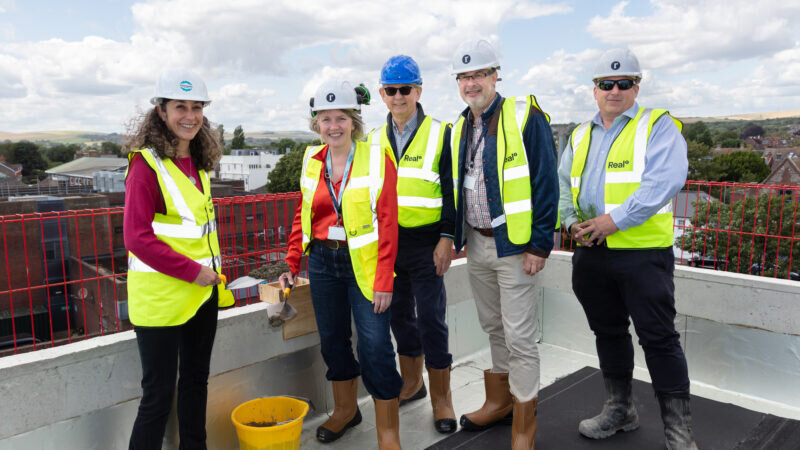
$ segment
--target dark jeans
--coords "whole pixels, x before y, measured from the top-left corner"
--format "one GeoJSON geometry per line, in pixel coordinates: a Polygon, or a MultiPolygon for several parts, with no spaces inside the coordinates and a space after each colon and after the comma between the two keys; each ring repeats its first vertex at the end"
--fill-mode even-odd
{"type": "Polygon", "coordinates": [[[135,327],[143,373],[142,384],[143,394],[129,444],[129,449],[161,449],[167,421],[174,395],[176,376],[179,372],[177,411],[180,441],[180,449],[206,449],[206,411],[207,385],[212,347],[216,331],[218,304],[216,290],[210,299],[198,310],[197,314],[183,325],[170,327],[135,327]]]}
{"type": "Polygon", "coordinates": [[[631,319],[644,352],[654,391],[661,393],[687,391],[689,387],[687,364],[674,323],[675,318],[673,273],[674,269],[674,258],[672,249],[633,250],[614,250],[603,247],[578,247],[573,254],[573,289],[585,312],[590,326],[596,337],[596,345],[601,369],[604,375],[611,377],[629,376],[633,370],[633,348],[631,336],[628,331],[631,319]]]}
{"type": "Polygon", "coordinates": [[[333,381],[342,381],[351,379],[360,375],[368,392],[377,399],[386,400],[398,397],[402,384],[402,380],[396,369],[395,356],[390,333],[391,309],[381,314],[374,314],[373,304],[361,293],[354,276],[348,249],[333,250],[317,244],[312,244],[308,260],[310,288],[321,344],[321,353],[328,368],[326,379],[333,381]],[[352,347],[351,310],[358,338],[357,346],[358,362],[354,357],[352,347]]]}
{"type": "Polygon", "coordinates": [[[426,366],[435,369],[444,369],[452,365],[452,356],[448,350],[448,327],[446,321],[446,295],[443,277],[437,276],[433,256],[435,245],[423,245],[401,242],[395,266],[396,275],[391,308],[391,327],[396,340],[399,354],[404,356],[415,357],[425,354],[426,366]]]}

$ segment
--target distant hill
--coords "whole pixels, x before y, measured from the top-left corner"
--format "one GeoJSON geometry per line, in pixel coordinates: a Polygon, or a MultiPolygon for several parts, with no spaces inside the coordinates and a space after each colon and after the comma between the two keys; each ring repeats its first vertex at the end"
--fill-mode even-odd
{"type": "Polygon", "coordinates": [[[685,123],[691,123],[701,121],[707,122],[724,121],[732,120],[733,121],[753,121],[788,118],[800,118],[800,110],[787,110],[789,111],[766,112],[725,116],[709,117],[702,118],[698,117],[680,117],[679,119],[685,123]]]}
{"type": "MultiPolygon", "coordinates": [[[[124,135],[117,133],[104,133],[89,131],[64,130],[62,131],[43,131],[16,133],[0,131],[0,142],[8,141],[15,142],[25,140],[43,144],[82,144],[88,146],[99,145],[100,142],[107,141],[123,144],[124,135]]],[[[297,141],[311,141],[319,137],[310,131],[262,131],[260,132],[245,132],[246,142],[250,145],[262,145],[285,138],[297,141]]],[[[225,133],[225,138],[228,143],[232,138],[232,134],[225,133]]]]}

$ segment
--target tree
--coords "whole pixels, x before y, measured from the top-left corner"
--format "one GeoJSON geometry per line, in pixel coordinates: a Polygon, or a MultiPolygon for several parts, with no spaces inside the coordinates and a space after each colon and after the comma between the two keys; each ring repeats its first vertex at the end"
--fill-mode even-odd
{"type": "Polygon", "coordinates": [[[60,144],[49,148],[45,152],[46,156],[50,161],[55,162],[65,163],[73,160],[76,152],[80,150],[80,146],[76,144],[72,144],[66,145],[60,144]]]}
{"type": "Polygon", "coordinates": [[[717,171],[715,170],[714,159],[711,154],[711,149],[709,145],[693,140],[687,140],[687,156],[689,164],[687,179],[692,180],[705,180],[712,181],[717,180],[717,171]]]}
{"type": "Polygon", "coordinates": [[[269,180],[266,186],[269,193],[289,192],[295,192],[300,190],[300,179],[302,167],[302,159],[305,151],[297,146],[282,157],[278,162],[273,170],[268,174],[269,180]]]}
{"type": "Polygon", "coordinates": [[[764,180],[770,174],[770,169],[759,154],[749,151],[736,151],[732,153],[718,156],[714,158],[720,174],[718,181],[747,182],[753,182],[758,183],[764,180]]]}
{"type": "Polygon", "coordinates": [[[740,141],[737,133],[732,130],[728,130],[717,135],[714,139],[715,143],[725,148],[735,148],[740,146],[740,141]]]}
{"type": "Polygon", "coordinates": [[[9,162],[23,165],[22,174],[24,176],[36,175],[47,169],[47,164],[43,157],[37,144],[27,141],[21,141],[12,144],[7,158],[9,162]]]}
{"type": "Polygon", "coordinates": [[[745,127],[745,128],[740,137],[743,139],[750,137],[760,136],[764,136],[766,133],[763,127],[752,123],[745,127]]]}
{"type": "Polygon", "coordinates": [[[217,133],[218,133],[220,145],[221,149],[225,149],[224,128],[223,124],[219,124],[216,129],[217,133]]]}
{"type": "Polygon", "coordinates": [[[800,217],[797,213],[798,204],[792,193],[773,193],[752,197],[744,196],[744,200],[726,203],[715,200],[695,203],[695,215],[691,220],[693,227],[687,228],[684,234],[676,238],[675,244],[684,250],[723,261],[719,269],[731,272],[761,274],[772,277],[789,278],[789,272],[800,272],[800,258],[792,257],[790,266],[790,255],[800,255],[800,240],[770,237],[768,236],[793,236],[793,230],[800,229],[800,217]]]}
{"type": "Polygon", "coordinates": [[[243,129],[241,125],[239,125],[235,128],[231,145],[231,149],[242,149],[246,148],[245,141],[245,137],[243,129]]]}
{"type": "Polygon", "coordinates": [[[284,154],[286,153],[295,147],[295,143],[292,139],[286,138],[282,138],[277,143],[273,144],[280,154],[284,154]]]}
{"type": "Polygon", "coordinates": [[[101,143],[101,152],[105,154],[113,154],[119,156],[121,153],[122,145],[113,142],[105,141],[101,143]]]}
{"type": "Polygon", "coordinates": [[[700,121],[695,123],[690,124],[683,128],[683,135],[687,141],[694,141],[705,145],[709,147],[713,147],[713,139],[710,131],[704,122],[700,121]]]}

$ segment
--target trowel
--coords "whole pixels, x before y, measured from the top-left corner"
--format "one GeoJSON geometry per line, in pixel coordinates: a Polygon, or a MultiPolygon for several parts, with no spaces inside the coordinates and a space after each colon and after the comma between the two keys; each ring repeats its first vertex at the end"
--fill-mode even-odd
{"type": "MultiPolygon", "coordinates": [[[[294,286],[291,285],[283,290],[283,301],[272,304],[267,303],[267,312],[270,325],[274,327],[280,327],[284,322],[293,318],[297,315],[297,311],[288,302],[289,293],[294,286]]],[[[238,278],[226,286],[229,290],[237,289],[244,289],[256,286],[267,281],[263,279],[252,277],[248,275],[238,278]]]]}

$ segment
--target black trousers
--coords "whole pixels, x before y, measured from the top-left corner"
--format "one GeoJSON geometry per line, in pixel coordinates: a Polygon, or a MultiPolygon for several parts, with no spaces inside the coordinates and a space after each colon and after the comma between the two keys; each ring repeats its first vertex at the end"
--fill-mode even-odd
{"type": "Polygon", "coordinates": [[[182,325],[170,327],[136,327],[135,331],[141,360],[143,377],[141,383],[143,392],[128,449],[145,450],[162,449],[162,442],[175,391],[176,376],[179,372],[177,411],[179,427],[180,449],[206,449],[206,410],[207,390],[211,353],[216,331],[218,307],[215,288],[214,293],[198,311],[194,317],[182,325]]]}
{"type": "Polygon", "coordinates": [[[573,289],[586,314],[590,326],[596,337],[596,344],[601,370],[607,377],[623,377],[631,375],[634,367],[632,338],[628,331],[631,319],[644,352],[653,387],[657,393],[670,393],[688,391],[689,383],[687,364],[674,323],[676,313],[674,305],[674,257],[671,248],[644,250],[614,250],[598,245],[597,247],[578,247],[573,254],[573,289]]]}

